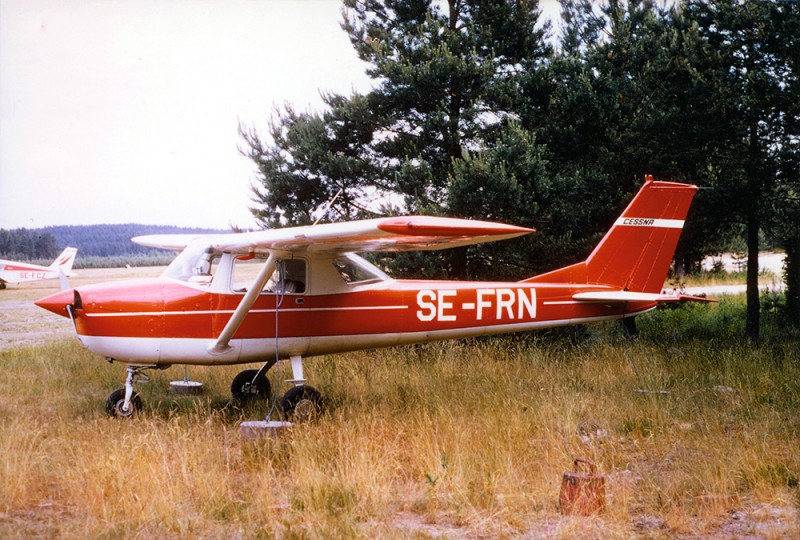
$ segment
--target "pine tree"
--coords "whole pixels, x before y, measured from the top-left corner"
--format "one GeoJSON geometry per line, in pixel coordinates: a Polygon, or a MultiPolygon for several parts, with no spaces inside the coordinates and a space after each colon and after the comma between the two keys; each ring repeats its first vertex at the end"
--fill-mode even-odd
{"type": "MultiPolygon", "coordinates": [[[[485,150],[507,135],[525,98],[519,85],[520,74],[538,71],[551,52],[546,40],[547,25],[539,25],[538,1],[450,0],[445,3],[428,0],[345,0],[343,27],[376,84],[366,95],[343,96],[330,94],[324,96],[328,109],[322,113],[297,113],[288,106],[272,120],[269,143],[264,141],[254,129],[240,129],[246,144],[242,151],[259,165],[260,182],[255,188],[253,212],[265,226],[310,223],[325,204],[340,192],[330,210],[345,219],[363,216],[371,210],[410,213],[453,214],[452,206],[458,206],[460,215],[488,218],[464,207],[457,194],[450,193],[454,184],[460,186],[464,160],[476,165],[485,150]]],[[[438,255],[438,264],[427,266],[444,275],[471,276],[465,250],[438,255]]]]}
{"type": "Polygon", "coordinates": [[[725,196],[725,209],[744,223],[747,245],[747,314],[745,332],[752,340],[759,337],[760,305],[758,287],[759,232],[775,221],[781,193],[798,173],[782,174],[780,168],[797,169],[798,103],[800,88],[798,81],[797,62],[800,39],[798,5],[786,2],[741,2],[734,0],[714,0],[709,2],[689,1],[686,7],[687,16],[697,25],[699,33],[706,43],[707,61],[703,61],[704,71],[700,74],[712,92],[710,101],[705,104],[726,128],[718,133],[715,188],[725,196]]]}

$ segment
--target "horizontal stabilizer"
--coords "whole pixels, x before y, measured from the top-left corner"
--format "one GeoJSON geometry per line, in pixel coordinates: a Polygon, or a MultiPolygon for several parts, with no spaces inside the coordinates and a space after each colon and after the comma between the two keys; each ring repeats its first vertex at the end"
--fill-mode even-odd
{"type": "Polygon", "coordinates": [[[592,292],[587,292],[577,293],[572,296],[573,300],[588,302],[618,303],[623,302],[680,302],[687,301],[710,302],[716,302],[716,300],[703,297],[679,294],[667,294],[651,293],[628,291],[596,291],[592,292]]]}

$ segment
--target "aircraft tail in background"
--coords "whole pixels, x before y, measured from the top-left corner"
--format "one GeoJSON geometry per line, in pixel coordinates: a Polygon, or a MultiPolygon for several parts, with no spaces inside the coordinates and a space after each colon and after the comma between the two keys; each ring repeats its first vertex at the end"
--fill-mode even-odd
{"type": "Polygon", "coordinates": [[[15,284],[25,282],[53,279],[60,279],[62,288],[68,285],[65,278],[72,275],[71,271],[77,254],[77,248],[67,247],[62,252],[53,262],[50,266],[41,266],[18,261],[0,260],[0,289],[5,289],[7,284],[15,284]]]}
{"type": "Polygon", "coordinates": [[[698,188],[693,185],[668,182],[654,181],[648,176],[645,184],[585,261],[527,279],[526,282],[593,284],[609,286],[616,290],[646,293],[661,293],[690,204],[698,188]]]}
{"type": "Polygon", "coordinates": [[[57,272],[60,270],[64,275],[69,276],[71,272],[77,253],[77,248],[71,247],[66,247],[58,257],[53,262],[49,267],[52,270],[57,272]]]}

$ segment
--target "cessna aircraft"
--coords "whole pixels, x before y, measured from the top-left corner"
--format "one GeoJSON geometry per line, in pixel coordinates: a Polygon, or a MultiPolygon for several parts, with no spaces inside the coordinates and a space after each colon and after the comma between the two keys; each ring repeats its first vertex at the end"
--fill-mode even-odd
{"type": "Polygon", "coordinates": [[[21,282],[35,281],[49,279],[55,279],[69,276],[77,253],[77,248],[67,247],[63,251],[54,261],[49,267],[40,266],[27,263],[5,260],[0,259],[0,289],[6,288],[7,284],[17,284],[21,282]]]}
{"type": "Polygon", "coordinates": [[[109,395],[105,410],[112,416],[128,417],[143,407],[134,385],[147,379],[142,371],[179,364],[224,365],[260,362],[261,368],[241,371],[231,383],[234,397],[269,396],[271,388],[265,373],[279,360],[290,359],[293,385],[280,400],[284,416],[295,419],[320,410],[321,393],[305,383],[302,360],[308,356],[626,318],[654,309],[658,303],[705,299],[660,293],[696,186],[648,180],[586,261],[517,282],[484,282],[425,280],[394,280],[355,252],[432,250],[507,239],[534,232],[526,228],[491,222],[424,216],[404,216],[221,235],[136,237],[134,242],[182,251],[158,279],[103,283],[61,292],[36,301],[36,305],[72,320],[79,340],[86,348],[113,361],[128,363],[125,385],[109,395]]]}

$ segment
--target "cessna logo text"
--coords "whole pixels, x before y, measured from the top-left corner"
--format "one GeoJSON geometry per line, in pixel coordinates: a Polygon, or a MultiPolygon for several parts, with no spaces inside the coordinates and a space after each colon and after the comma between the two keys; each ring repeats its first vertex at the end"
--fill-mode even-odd
{"type": "Polygon", "coordinates": [[[655,224],[655,219],[639,218],[625,218],[621,221],[623,225],[639,226],[651,226],[655,224]]]}
{"type": "Polygon", "coordinates": [[[467,317],[470,313],[474,313],[475,320],[493,319],[497,320],[506,319],[510,320],[531,319],[536,318],[536,289],[487,288],[483,289],[459,291],[454,289],[433,290],[427,289],[422,290],[417,293],[417,307],[416,316],[421,321],[426,322],[435,320],[440,322],[457,321],[459,316],[467,317]]]}

